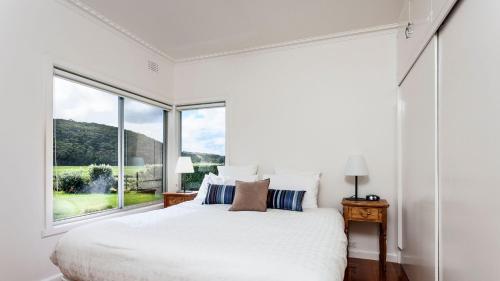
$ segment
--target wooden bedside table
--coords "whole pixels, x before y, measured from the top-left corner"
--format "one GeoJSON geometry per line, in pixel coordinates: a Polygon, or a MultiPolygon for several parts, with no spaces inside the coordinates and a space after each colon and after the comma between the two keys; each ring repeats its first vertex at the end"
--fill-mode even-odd
{"type": "Polygon", "coordinates": [[[376,201],[352,201],[343,199],[342,203],[343,207],[343,214],[345,226],[344,230],[349,242],[349,221],[369,222],[378,223],[379,225],[379,265],[382,273],[386,271],[386,256],[387,224],[387,209],[389,205],[387,201],[383,199],[376,201]]]}
{"type": "Polygon", "coordinates": [[[164,204],[164,208],[166,208],[183,202],[192,200],[196,197],[197,193],[198,192],[185,192],[187,193],[179,192],[165,192],[164,194],[163,192],[164,204]]]}

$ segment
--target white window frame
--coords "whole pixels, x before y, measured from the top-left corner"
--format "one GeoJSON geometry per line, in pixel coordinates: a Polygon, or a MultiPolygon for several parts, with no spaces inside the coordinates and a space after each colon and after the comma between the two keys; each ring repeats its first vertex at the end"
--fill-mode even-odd
{"type": "MultiPolygon", "coordinates": [[[[177,155],[176,160],[181,155],[182,151],[182,123],[181,112],[187,110],[199,109],[216,108],[224,107],[225,109],[225,165],[229,165],[229,136],[228,132],[229,124],[228,111],[229,103],[227,99],[217,98],[211,100],[207,100],[193,101],[177,104],[174,107],[175,116],[176,118],[175,123],[177,136],[176,137],[176,151],[177,155]]],[[[177,175],[176,184],[178,191],[181,186],[181,176],[177,175]]]]}
{"type": "MultiPolygon", "coordinates": [[[[163,156],[164,170],[163,183],[164,191],[168,191],[168,172],[169,162],[167,158],[170,144],[168,132],[169,124],[173,114],[173,106],[168,103],[149,98],[143,95],[135,94],[138,92],[144,93],[148,96],[154,96],[139,89],[128,90],[127,87],[118,87],[114,85],[124,85],[124,83],[108,79],[98,79],[92,78],[102,75],[86,75],[81,72],[74,71],[74,67],[69,66],[66,64],[55,63],[54,60],[47,59],[51,61],[46,63],[44,78],[46,95],[45,100],[46,110],[45,125],[45,187],[45,225],[42,231],[42,237],[47,237],[63,233],[76,226],[107,218],[115,217],[162,208],[163,202],[157,201],[126,207],[123,206],[123,200],[121,192],[123,189],[122,183],[119,183],[119,200],[121,208],[89,214],[57,221],[53,220],[53,134],[54,130],[53,125],[53,81],[56,76],[75,82],[101,89],[116,95],[123,103],[123,98],[127,98],[139,101],[162,108],[166,113],[164,123],[164,147],[163,156]]],[[[121,166],[121,152],[119,152],[119,166],[121,166]]],[[[120,172],[123,176],[123,166],[120,172]]],[[[119,145],[119,149],[123,147],[123,145],[119,145]]],[[[120,141],[124,141],[122,136],[120,141]]],[[[123,133],[123,129],[119,132],[123,133]]]]}

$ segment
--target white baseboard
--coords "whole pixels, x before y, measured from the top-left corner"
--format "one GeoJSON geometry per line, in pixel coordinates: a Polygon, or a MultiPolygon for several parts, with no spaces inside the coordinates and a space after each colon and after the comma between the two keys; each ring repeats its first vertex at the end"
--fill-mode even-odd
{"type": "MultiPolygon", "coordinates": [[[[370,251],[355,249],[349,249],[349,257],[357,258],[374,260],[378,260],[379,256],[379,253],[374,251],[370,251]]],[[[387,261],[390,262],[399,263],[399,255],[395,253],[387,253],[387,261]]]]}
{"type": "Polygon", "coordinates": [[[63,275],[60,273],[58,274],[56,274],[52,276],[48,277],[44,279],[39,280],[41,281],[60,281],[64,279],[62,279],[63,275]]]}

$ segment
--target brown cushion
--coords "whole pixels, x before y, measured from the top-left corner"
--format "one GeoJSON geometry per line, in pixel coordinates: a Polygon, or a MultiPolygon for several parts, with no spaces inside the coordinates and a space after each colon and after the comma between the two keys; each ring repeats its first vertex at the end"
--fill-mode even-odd
{"type": "Polygon", "coordinates": [[[270,183],[270,179],[263,180],[254,182],[248,182],[236,181],[235,196],[231,207],[228,211],[256,211],[265,212],[267,209],[267,200],[268,188],[270,183]]]}

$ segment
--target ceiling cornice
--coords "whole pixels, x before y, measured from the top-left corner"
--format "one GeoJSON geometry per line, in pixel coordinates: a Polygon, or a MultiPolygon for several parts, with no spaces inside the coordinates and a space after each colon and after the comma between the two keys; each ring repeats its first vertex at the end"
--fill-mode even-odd
{"type": "Polygon", "coordinates": [[[122,34],[143,46],[144,47],[165,58],[172,62],[176,62],[176,60],[164,52],[128,30],[115,22],[114,22],[105,16],[101,14],[89,6],[85,4],[78,0],[64,0],[67,2],[76,7],[95,18],[105,24],[122,34]]]}
{"type": "Polygon", "coordinates": [[[359,35],[370,33],[392,30],[398,29],[401,25],[397,23],[391,24],[378,26],[362,29],[353,30],[344,32],[339,32],[321,36],[312,37],[266,45],[258,46],[236,50],[224,52],[210,54],[175,60],[176,63],[180,63],[213,58],[217,57],[234,55],[239,54],[252,52],[264,50],[269,49],[280,48],[297,45],[301,45],[315,42],[328,40],[359,35]]]}
{"type": "Polygon", "coordinates": [[[343,32],[339,32],[326,35],[307,38],[271,44],[223,52],[214,53],[180,59],[176,59],[146,41],[110,19],[95,10],[89,6],[83,3],[79,0],[62,0],[77,8],[130,39],[159,55],[174,63],[180,63],[219,57],[264,50],[304,44],[338,38],[347,37],[369,33],[400,28],[400,24],[397,23],[372,27],[368,28],[354,30],[343,32]]]}

